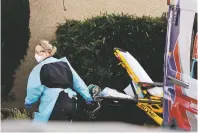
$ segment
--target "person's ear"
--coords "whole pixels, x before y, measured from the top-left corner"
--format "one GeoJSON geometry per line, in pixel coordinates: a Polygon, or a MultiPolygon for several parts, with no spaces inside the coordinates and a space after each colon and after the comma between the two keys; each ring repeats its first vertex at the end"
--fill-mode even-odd
{"type": "Polygon", "coordinates": [[[46,51],[45,53],[46,57],[50,56],[49,52],[46,51]]]}

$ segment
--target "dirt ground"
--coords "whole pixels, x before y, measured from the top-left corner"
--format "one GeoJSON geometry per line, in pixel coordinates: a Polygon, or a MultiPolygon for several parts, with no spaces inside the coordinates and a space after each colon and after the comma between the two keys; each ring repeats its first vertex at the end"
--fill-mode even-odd
{"type": "Polygon", "coordinates": [[[64,0],[65,6],[67,10],[64,12],[63,4],[63,0],[30,0],[30,23],[29,27],[31,32],[31,37],[29,42],[29,46],[25,60],[18,69],[16,73],[16,79],[14,83],[14,86],[12,90],[16,95],[16,100],[12,101],[8,103],[2,104],[2,107],[13,108],[23,108],[23,105],[26,93],[26,89],[27,79],[30,72],[35,65],[35,61],[33,51],[34,53],[34,47],[39,40],[44,39],[51,40],[55,38],[55,34],[56,27],[58,23],[63,23],[65,18],[70,19],[83,20],[84,18],[88,18],[92,16],[98,15],[102,12],[113,13],[122,13],[120,12],[131,14],[135,14],[139,16],[145,15],[156,16],[161,16],[162,13],[167,11],[168,6],[166,4],[166,0],[77,0],[79,1],[73,0],[64,0]]]}

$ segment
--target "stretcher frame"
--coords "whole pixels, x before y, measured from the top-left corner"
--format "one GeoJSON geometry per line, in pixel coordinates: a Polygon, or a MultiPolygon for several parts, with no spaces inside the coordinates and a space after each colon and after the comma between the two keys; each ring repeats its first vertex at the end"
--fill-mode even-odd
{"type": "MultiPolygon", "coordinates": [[[[151,83],[141,82],[138,77],[137,77],[133,71],[129,66],[129,65],[123,56],[122,57],[121,51],[124,52],[126,52],[125,51],[119,48],[114,48],[114,55],[118,58],[120,62],[119,64],[126,69],[127,72],[130,77],[135,84],[138,85],[138,91],[136,91],[133,87],[133,85],[131,81],[132,90],[135,96],[133,99],[129,98],[110,97],[109,95],[108,97],[102,96],[97,96],[97,95],[94,97],[95,101],[98,101],[104,100],[109,99],[107,100],[124,101],[131,101],[132,104],[135,104],[149,116],[159,125],[161,126],[163,122],[163,117],[162,119],[163,111],[163,98],[154,96],[152,96],[148,93],[147,89],[158,86],[158,87],[162,87],[163,85],[162,83],[154,82],[156,83],[151,83]],[[137,94],[141,91],[144,97],[143,98],[139,98],[137,94]]],[[[95,113],[97,111],[98,111],[101,106],[98,102],[98,108],[97,108],[91,113],[95,113]]]]}

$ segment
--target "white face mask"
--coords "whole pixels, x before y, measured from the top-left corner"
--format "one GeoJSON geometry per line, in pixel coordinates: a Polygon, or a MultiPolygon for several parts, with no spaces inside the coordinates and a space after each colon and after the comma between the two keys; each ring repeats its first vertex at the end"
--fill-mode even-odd
{"type": "Polygon", "coordinates": [[[35,60],[36,58],[37,62],[41,62],[44,58],[44,56],[40,56],[36,54],[35,55],[35,60]]]}

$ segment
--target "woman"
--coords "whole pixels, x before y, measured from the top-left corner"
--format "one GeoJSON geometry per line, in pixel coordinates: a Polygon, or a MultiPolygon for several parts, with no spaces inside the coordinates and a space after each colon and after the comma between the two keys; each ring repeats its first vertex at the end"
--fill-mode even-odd
{"type": "Polygon", "coordinates": [[[32,104],[40,100],[39,112],[35,112],[33,122],[48,122],[48,120],[69,120],[69,121],[73,119],[77,108],[77,92],[84,98],[87,104],[90,104],[93,100],[91,96],[87,87],[83,81],[71,66],[66,57],[59,59],[52,57],[55,53],[57,49],[53,46],[46,40],[42,40],[36,45],[35,50],[35,58],[38,63],[33,69],[29,76],[27,87],[27,95],[25,99],[25,107],[30,108],[32,104]]]}

